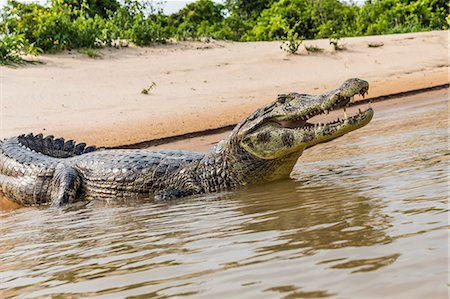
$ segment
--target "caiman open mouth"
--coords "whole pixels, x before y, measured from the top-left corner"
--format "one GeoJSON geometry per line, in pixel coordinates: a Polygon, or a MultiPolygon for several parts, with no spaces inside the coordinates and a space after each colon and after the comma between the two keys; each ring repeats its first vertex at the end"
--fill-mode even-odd
{"type": "MultiPolygon", "coordinates": [[[[339,126],[345,123],[354,124],[365,118],[365,116],[373,109],[369,107],[363,111],[360,109],[358,109],[358,113],[350,116],[348,116],[346,112],[346,108],[352,103],[354,103],[354,94],[353,96],[347,97],[339,96],[339,98],[329,109],[325,109],[317,108],[313,109],[304,115],[300,115],[289,119],[280,120],[275,118],[270,119],[269,122],[273,122],[281,127],[288,129],[307,129],[314,128],[339,126]],[[325,123],[317,123],[311,122],[311,118],[320,115],[327,114],[331,111],[335,111],[342,108],[344,117],[342,119],[338,118],[333,121],[325,123]]],[[[358,94],[364,98],[367,93],[368,95],[368,88],[363,88],[358,94]]]]}

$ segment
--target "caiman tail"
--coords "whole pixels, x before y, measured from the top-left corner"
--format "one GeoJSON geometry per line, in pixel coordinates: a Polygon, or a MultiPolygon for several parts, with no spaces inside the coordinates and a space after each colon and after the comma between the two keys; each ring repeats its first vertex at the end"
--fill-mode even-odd
{"type": "Polygon", "coordinates": [[[88,146],[84,143],[77,143],[72,140],[65,141],[63,138],[55,138],[52,136],[48,136],[28,134],[10,138],[0,141],[0,190],[6,197],[13,198],[20,204],[33,205],[39,205],[49,202],[45,199],[50,195],[54,198],[58,198],[63,201],[68,200],[69,194],[63,194],[57,195],[62,189],[70,186],[75,187],[79,179],[74,169],[64,167],[64,159],[85,154],[97,150],[96,146],[88,146]]]}

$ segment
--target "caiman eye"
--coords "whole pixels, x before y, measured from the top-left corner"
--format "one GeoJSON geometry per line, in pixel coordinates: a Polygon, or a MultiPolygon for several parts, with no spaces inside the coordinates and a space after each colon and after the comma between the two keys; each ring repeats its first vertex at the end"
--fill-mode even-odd
{"type": "Polygon", "coordinates": [[[284,94],[280,94],[279,96],[278,94],[277,102],[283,104],[285,103],[288,97],[288,96],[284,94]]]}

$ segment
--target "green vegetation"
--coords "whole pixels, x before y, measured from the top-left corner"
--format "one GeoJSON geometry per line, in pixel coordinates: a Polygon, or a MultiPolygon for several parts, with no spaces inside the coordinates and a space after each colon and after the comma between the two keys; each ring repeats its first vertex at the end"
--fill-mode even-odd
{"type": "Polygon", "coordinates": [[[94,49],[109,46],[116,46],[128,42],[141,46],[167,42],[171,37],[179,40],[209,38],[239,41],[259,41],[280,40],[285,41],[283,48],[292,53],[297,52],[302,39],[328,38],[336,50],[340,49],[339,41],[340,37],[448,29],[450,20],[447,0],[367,0],[362,7],[336,0],[260,0],[256,1],[236,0],[227,0],[224,4],[216,3],[211,0],[197,0],[176,13],[168,16],[157,10],[148,3],[131,0],[120,1],[114,0],[53,0],[50,5],[25,4],[10,0],[0,13],[0,64],[23,62],[22,54],[43,52],[50,53],[68,49],[85,49],[86,54],[93,57],[98,57],[94,49]]]}
{"type": "Polygon", "coordinates": [[[297,32],[293,31],[295,30],[290,30],[288,33],[286,41],[284,41],[280,47],[283,50],[289,53],[290,54],[296,54],[301,44],[303,43],[304,39],[303,37],[299,37],[297,32]]]}
{"type": "Polygon", "coordinates": [[[337,51],[341,51],[346,49],[344,45],[340,43],[340,37],[331,37],[329,40],[329,44],[332,45],[334,50],[337,51]]]}
{"type": "Polygon", "coordinates": [[[306,49],[308,53],[319,53],[324,51],[324,49],[319,47],[315,45],[305,45],[305,49],[306,49]]]}
{"type": "Polygon", "coordinates": [[[96,59],[100,59],[102,56],[101,52],[98,51],[98,50],[90,48],[83,48],[79,50],[79,52],[91,58],[96,59]]]}
{"type": "Polygon", "coordinates": [[[18,34],[4,34],[0,36],[0,65],[6,65],[23,64],[30,61],[24,59],[21,54],[25,54],[38,55],[41,51],[32,44],[29,43],[24,37],[24,35],[18,34]]]}

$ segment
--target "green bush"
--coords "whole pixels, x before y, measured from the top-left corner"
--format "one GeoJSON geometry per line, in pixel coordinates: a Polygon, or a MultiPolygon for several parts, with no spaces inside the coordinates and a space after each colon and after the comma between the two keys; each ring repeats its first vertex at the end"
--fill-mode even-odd
{"type": "Polygon", "coordinates": [[[299,37],[297,32],[293,31],[295,30],[290,30],[288,33],[286,41],[284,41],[280,47],[283,50],[289,53],[290,54],[296,54],[301,44],[303,43],[304,39],[303,37],[299,37]]]}
{"type": "Polygon", "coordinates": [[[0,37],[0,65],[22,64],[28,62],[22,58],[22,54],[29,54],[36,55],[42,51],[31,44],[30,45],[23,35],[17,34],[2,34],[0,37]]]}
{"type": "Polygon", "coordinates": [[[172,37],[180,39],[195,39],[203,37],[241,41],[284,40],[287,51],[297,51],[298,37],[310,39],[319,38],[328,38],[332,41],[345,36],[350,36],[448,29],[450,18],[447,0],[369,0],[361,7],[343,1],[333,0],[263,0],[259,1],[227,0],[224,4],[216,3],[211,0],[199,0],[189,4],[177,13],[167,16],[154,9],[150,2],[137,2],[137,0],[125,0],[119,4],[118,0],[53,0],[49,7],[36,4],[25,4],[10,0],[0,13],[0,27],[3,56],[10,55],[16,57],[32,45],[46,52],[56,52],[61,50],[78,48],[91,49],[119,44],[122,40],[130,41],[138,45],[149,45],[156,42],[163,42],[172,37]]]}
{"type": "Polygon", "coordinates": [[[354,26],[359,10],[358,6],[334,0],[327,0],[323,1],[312,1],[312,10],[314,11],[313,18],[314,26],[317,26],[317,31],[314,36],[314,38],[326,38],[334,36],[354,36],[356,33],[354,26]]]}
{"type": "Polygon", "coordinates": [[[106,26],[106,21],[99,16],[89,17],[83,9],[79,10],[68,4],[58,1],[54,1],[52,7],[45,7],[35,4],[23,4],[16,2],[10,2],[11,6],[6,8],[9,16],[3,23],[5,28],[10,32],[15,32],[24,36],[28,42],[32,43],[46,52],[56,52],[61,50],[85,47],[92,48],[100,46],[104,44],[110,44],[111,37],[105,32],[106,26]]]}
{"type": "Polygon", "coordinates": [[[263,11],[257,20],[255,26],[248,32],[244,38],[246,40],[252,41],[261,40],[281,40],[286,39],[288,32],[295,27],[295,32],[299,35],[309,39],[314,37],[316,31],[313,20],[313,13],[309,1],[305,0],[283,0],[274,3],[270,8],[263,11]]]}
{"type": "Polygon", "coordinates": [[[448,2],[441,0],[419,0],[415,1],[401,0],[376,0],[372,1],[368,1],[361,9],[356,22],[356,28],[357,34],[366,35],[412,32],[439,29],[448,29],[448,24],[445,19],[448,14],[448,2]]]}
{"type": "Polygon", "coordinates": [[[169,23],[172,28],[172,31],[175,36],[180,39],[204,37],[211,37],[218,28],[217,25],[221,23],[224,19],[223,13],[224,7],[222,4],[217,4],[210,0],[199,0],[189,4],[177,13],[173,14],[169,17],[169,23]]]}
{"type": "Polygon", "coordinates": [[[131,27],[129,37],[131,41],[138,46],[149,45],[157,42],[164,43],[168,37],[167,26],[164,26],[165,21],[163,16],[159,15],[148,17],[147,18],[141,13],[140,13],[133,18],[133,24],[131,27]]]}
{"type": "Polygon", "coordinates": [[[339,36],[351,36],[409,32],[439,29],[448,29],[449,25],[446,19],[449,13],[449,7],[447,1],[441,0],[369,0],[361,7],[336,0],[323,0],[319,1],[303,0],[281,0],[273,3],[269,8],[262,11],[260,16],[255,20],[255,26],[244,35],[244,39],[253,41],[260,40],[275,40],[286,39],[288,31],[295,27],[295,32],[308,39],[319,38],[327,38],[339,36]]]}
{"type": "Polygon", "coordinates": [[[106,18],[111,13],[115,12],[121,6],[117,0],[63,0],[63,3],[70,5],[75,8],[80,9],[84,6],[88,8],[87,12],[90,17],[97,15],[101,16],[102,18],[106,18]]]}
{"type": "Polygon", "coordinates": [[[286,39],[288,31],[294,29],[299,36],[303,36],[308,39],[320,37],[327,37],[333,34],[338,33],[342,35],[352,35],[353,31],[352,24],[356,17],[358,11],[358,7],[354,5],[349,5],[336,0],[324,0],[320,1],[300,0],[281,0],[262,12],[260,17],[256,21],[256,25],[247,34],[245,40],[273,40],[286,39]]]}
{"type": "Polygon", "coordinates": [[[241,0],[226,0],[226,7],[231,13],[231,14],[235,15],[241,19],[246,20],[253,20],[259,17],[259,16],[263,10],[269,8],[273,3],[279,0],[259,0],[255,1],[241,0]]]}
{"type": "Polygon", "coordinates": [[[231,15],[223,19],[222,22],[214,24],[211,28],[212,32],[211,37],[216,39],[237,41],[241,40],[245,33],[251,29],[252,25],[251,21],[246,20],[241,18],[236,14],[231,14],[231,15]]]}

